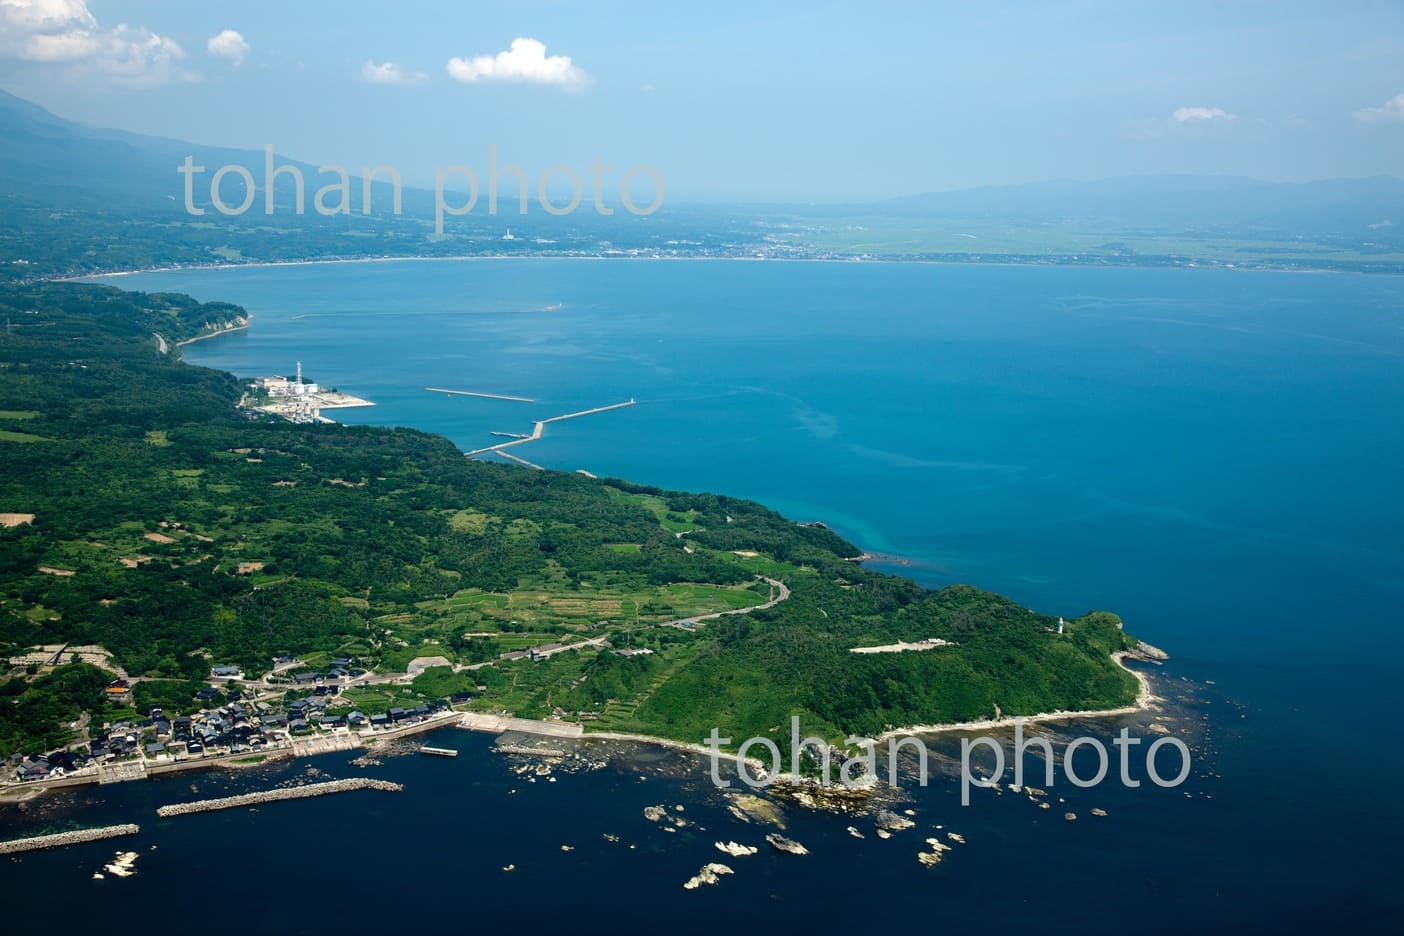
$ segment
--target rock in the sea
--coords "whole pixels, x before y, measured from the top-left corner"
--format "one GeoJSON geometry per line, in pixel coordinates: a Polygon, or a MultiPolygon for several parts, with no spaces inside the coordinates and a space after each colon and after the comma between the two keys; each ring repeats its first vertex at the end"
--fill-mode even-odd
{"type": "Polygon", "coordinates": [[[966,843],[964,837],[960,834],[953,832],[948,832],[947,835],[949,839],[958,843],[962,844],[966,843]]]}
{"type": "Polygon", "coordinates": [[[716,848],[729,855],[736,857],[753,855],[758,852],[758,848],[753,846],[749,846],[731,841],[723,842],[719,842],[714,843],[716,848]]]}
{"type": "Polygon", "coordinates": [[[912,827],[916,824],[910,819],[885,809],[878,812],[875,819],[876,827],[880,830],[891,832],[904,830],[912,827]]]}
{"type": "Polygon", "coordinates": [[[781,829],[785,827],[779,808],[771,801],[752,794],[739,794],[731,796],[728,806],[729,811],[738,818],[748,822],[754,821],[772,824],[781,829]]]}
{"type": "Polygon", "coordinates": [[[1068,821],[1073,821],[1077,819],[1076,813],[1070,811],[1065,813],[1064,819],[1068,821]]]}
{"type": "Polygon", "coordinates": [[[863,834],[854,826],[847,827],[847,831],[852,837],[860,839],[864,838],[863,834]]]}
{"type": "Polygon", "coordinates": [[[930,851],[918,853],[917,858],[920,863],[927,867],[933,867],[941,862],[945,852],[950,850],[950,846],[935,838],[928,838],[925,843],[930,847],[930,851]]]}
{"type": "Polygon", "coordinates": [[[657,822],[663,818],[666,814],[666,808],[660,804],[653,806],[648,806],[644,808],[643,813],[644,817],[650,821],[657,822]]]}
{"type": "Polygon", "coordinates": [[[778,850],[789,853],[799,855],[803,855],[808,854],[808,848],[797,842],[775,833],[772,833],[766,836],[766,841],[778,850]]]}
{"type": "Polygon", "coordinates": [[[1109,814],[1103,809],[1099,808],[1094,808],[1090,810],[1090,811],[1093,816],[1100,817],[1105,817],[1109,814]]]}
{"type": "Polygon", "coordinates": [[[717,883],[720,875],[733,874],[732,869],[725,865],[718,863],[709,863],[702,868],[699,873],[683,884],[684,889],[696,889],[703,885],[713,885],[717,883]]]}
{"type": "Polygon", "coordinates": [[[104,865],[104,870],[113,875],[122,878],[129,877],[136,873],[134,867],[136,861],[138,857],[138,852],[117,852],[112,862],[104,865]]]}

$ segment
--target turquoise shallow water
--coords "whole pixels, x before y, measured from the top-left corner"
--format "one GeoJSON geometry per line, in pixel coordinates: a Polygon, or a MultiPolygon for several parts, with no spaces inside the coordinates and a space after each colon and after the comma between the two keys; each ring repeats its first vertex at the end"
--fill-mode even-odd
{"type": "MultiPolygon", "coordinates": [[[[343,422],[398,423],[444,434],[466,449],[494,443],[491,430],[529,432],[532,420],[634,397],[639,406],[548,427],[545,439],[513,450],[539,464],[667,486],[752,496],[798,519],[823,519],[865,549],[909,559],[899,570],[931,584],[970,581],[1054,614],[1116,609],[1136,634],[1172,652],[1171,674],[1207,687],[1202,712],[1218,729],[1213,772],[1188,805],[1120,792],[1125,821],[1076,842],[1043,841],[1025,813],[982,815],[982,831],[1004,844],[970,859],[959,889],[927,882],[933,896],[1004,893],[979,882],[1021,859],[1049,863],[1062,847],[1073,856],[1026,886],[1020,904],[1087,894],[1090,875],[1121,895],[1107,900],[1145,929],[1150,895],[1170,892],[1191,921],[1331,921],[1340,900],[1382,909],[1382,874],[1399,860],[1400,809],[1371,788],[1398,774],[1401,759],[1384,722],[1399,657],[1404,565],[1398,480],[1404,468],[1404,283],[1397,278],[1162,270],[717,262],[449,261],[348,264],[140,274],[108,281],[125,288],[172,291],[241,303],[256,316],[250,330],[187,347],[187,360],[247,375],[291,372],[299,359],[309,377],[376,401],[374,409],[340,411],[343,422]],[[444,397],[426,385],[534,397],[537,404],[444,397]]],[[[787,908],[817,886],[805,873],[839,886],[843,862],[790,875],[779,865],[763,889],[787,908]]],[[[882,889],[881,876],[853,885],[870,903],[882,889]]],[[[987,920],[972,908],[954,919],[987,920]]]]}

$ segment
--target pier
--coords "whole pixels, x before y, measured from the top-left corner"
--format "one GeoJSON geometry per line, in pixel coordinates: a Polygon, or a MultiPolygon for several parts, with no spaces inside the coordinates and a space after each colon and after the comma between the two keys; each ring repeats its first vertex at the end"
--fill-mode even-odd
{"type": "Polygon", "coordinates": [[[426,387],[425,390],[429,392],[442,393],[452,396],[463,396],[508,401],[514,402],[533,403],[537,402],[535,399],[506,395],[441,388],[426,387]]]}
{"type": "Polygon", "coordinates": [[[544,470],[543,467],[511,453],[499,450],[493,453],[499,456],[535,470],[544,470]]]}
{"type": "Polygon", "coordinates": [[[498,744],[492,749],[498,753],[531,756],[562,758],[566,755],[565,749],[553,748],[540,748],[527,745],[507,744],[498,744]]]}
{"type": "MultiPolygon", "coordinates": [[[[465,457],[472,458],[482,454],[491,453],[504,454],[504,449],[538,440],[543,436],[546,425],[637,405],[636,400],[632,398],[626,401],[535,421],[532,434],[513,438],[509,441],[466,452],[465,457]]],[[[506,433],[496,433],[501,435],[506,433]]]]}
{"type": "Polygon", "coordinates": [[[386,781],[364,778],[346,779],[213,799],[167,805],[158,808],[157,813],[161,818],[204,812],[258,805],[269,802],[306,798],[365,789],[398,792],[403,790],[403,785],[386,781]]]}

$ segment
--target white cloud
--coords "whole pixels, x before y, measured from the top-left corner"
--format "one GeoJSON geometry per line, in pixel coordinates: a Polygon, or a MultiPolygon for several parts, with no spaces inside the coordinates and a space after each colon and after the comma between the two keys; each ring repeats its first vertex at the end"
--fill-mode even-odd
{"type": "Polygon", "coordinates": [[[1235,120],[1236,116],[1216,107],[1180,107],[1173,112],[1172,117],[1176,123],[1193,123],[1235,120]]]}
{"type": "Polygon", "coordinates": [[[427,81],[429,76],[423,72],[406,72],[400,65],[388,61],[378,65],[368,60],[362,67],[361,71],[362,79],[369,83],[387,85],[414,85],[427,81]]]}
{"type": "Polygon", "coordinates": [[[209,39],[206,45],[208,53],[215,57],[230,60],[237,68],[250,50],[249,44],[239,32],[229,29],[225,29],[215,36],[209,39]]]}
{"type": "Polygon", "coordinates": [[[494,55],[479,55],[471,59],[453,58],[447,63],[447,73],[456,80],[469,84],[483,82],[528,83],[558,86],[566,90],[579,90],[589,83],[589,78],[584,71],[574,64],[569,56],[558,55],[546,56],[546,46],[538,40],[520,37],[513,40],[509,49],[494,55]]]}
{"type": "Polygon", "coordinates": [[[173,80],[189,80],[196,77],[175,64],[185,58],[185,53],[175,41],[144,28],[122,24],[110,29],[101,27],[83,0],[0,0],[0,57],[65,66],[72,77],[81,78],[93,76],[112,84],[136,88],[152,87],[173,80]]]}
{"type": "Polygon", "coordinates": [[[1357,119],[1367,123],[1383,121],[1404,121],[1404,91],[1377,107],[1364,108],[1356,112],[1357,119]]]}

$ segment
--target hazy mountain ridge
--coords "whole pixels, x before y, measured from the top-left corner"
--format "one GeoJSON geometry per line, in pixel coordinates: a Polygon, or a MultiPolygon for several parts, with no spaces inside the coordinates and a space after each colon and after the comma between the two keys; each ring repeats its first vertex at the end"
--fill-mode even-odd
{"type": "Polygon", "coordinates": [[[175,265],[394,256],[602,256],[1035,262],[1119,265],[1215,265],[1266,268],[1404,272],[1404,180],[1389,177],[1274,183],[1232,176],[1132,176],[1093,181],[1051,181],[920,194],[866,203],[827,205],[681,205],[669,202],[654,216],[599,216],[586,206],[564,218],[536,212],[488,217],[483,202],[467,217],[451,219],[444,235],[433,233],[434,193],[405,186],[403,215],[391,216],[389,184],[376,182],[374,214],[360,212],[361,179],[351,177],[352,213],[327,217],[314,213],[311,194],[326,181],[315,165],[278,154],[277,164],[297,167],[306,179],[306,214],[293,214],[290,182],[281,182],[274,217],[265,216],[261,197],[243,217],[221,216],[209,206],[209,173],[222,164],[244,165],[261,193],[265,151],[217,147],[82,125],[0,90],[0,280],[175,265]],[[179,166],[187,155],[208,170],[194,185],[195,204],[207,210],[199,219],[186,213],[179,166]]]}

